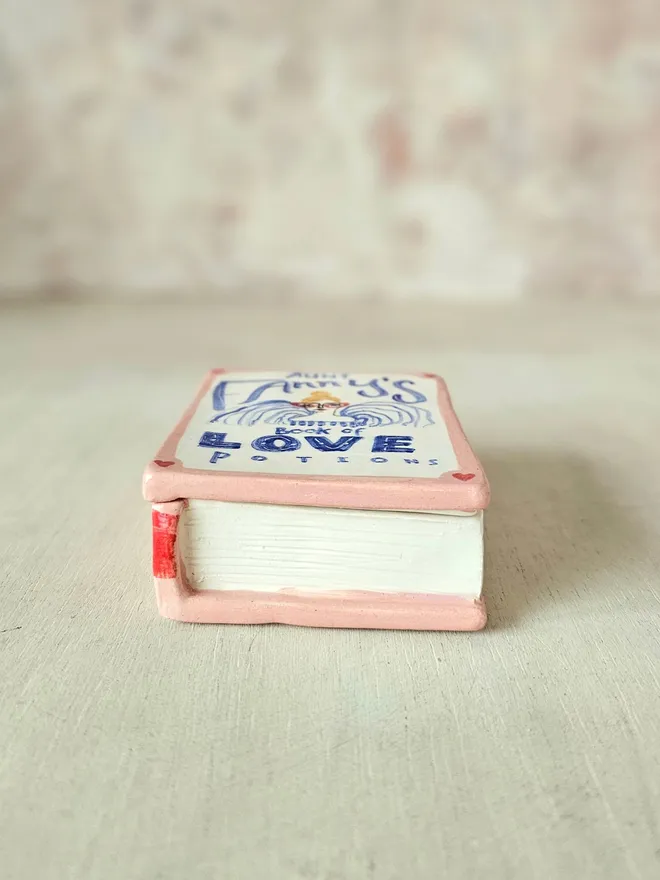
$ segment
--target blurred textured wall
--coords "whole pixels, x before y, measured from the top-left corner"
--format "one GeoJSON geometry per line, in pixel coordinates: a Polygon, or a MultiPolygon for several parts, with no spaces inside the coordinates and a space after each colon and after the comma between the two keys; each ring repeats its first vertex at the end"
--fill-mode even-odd
{"type": "Polygon", "coordinates": [[[227,294],[243,290],[346,295],[487,298],[660,295],[660,0],[241,0],[0,0],[0,286],[6,294],[227,294]]]}

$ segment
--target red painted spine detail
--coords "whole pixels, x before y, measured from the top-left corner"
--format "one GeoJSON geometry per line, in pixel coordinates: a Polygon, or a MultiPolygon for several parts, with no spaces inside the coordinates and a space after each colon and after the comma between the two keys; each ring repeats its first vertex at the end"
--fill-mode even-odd
{"type": "Polygon", "coordinates": [[[154,509],[152,513],[153,537],[153,573],[156,578],[175,578],[177,573],[175,550],[176,538],[179,515],[164,513],[154,509]]]}

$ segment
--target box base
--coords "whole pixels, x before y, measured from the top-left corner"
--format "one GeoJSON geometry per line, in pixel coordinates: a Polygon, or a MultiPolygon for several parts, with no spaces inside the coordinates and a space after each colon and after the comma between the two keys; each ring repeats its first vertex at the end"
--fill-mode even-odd
{"type": "Polygon", "coordinates": [[[487,622],[484,599],[473,600],[461,597],[423,594],[393,594],[361,591],[314,594],[297,591],[262,592],[248,591],[214,591],[192,590],[182,585],[177,578],[155,578],[158,609],[164,617],[184,622],[236,624],[260,624],[277,623],[315,627],[447,631],[474,631],[482,629],[487,622]]]}
{"type": "Polygon", "coordinates": [[[421,593],[389,593],[365,590],[310,592],[295,590],[281,590],[274,592],[222,590],[195,590],[191,586],[178,551],[177,533],[180,515],[186,501],[180,500],[153,506],[153,566],[158,607],[162,616],[178,621],[197,623],[254,624],[280,623],[302,626],[373,629],[474,631],[482,629],[486,623],[486,611],[483,599],[473,599],[462,596],[421,593]]]}

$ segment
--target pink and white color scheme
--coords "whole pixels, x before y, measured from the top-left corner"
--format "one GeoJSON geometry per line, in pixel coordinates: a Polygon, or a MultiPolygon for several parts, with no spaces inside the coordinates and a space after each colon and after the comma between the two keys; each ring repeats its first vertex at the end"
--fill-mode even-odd
{"type": "MultiPolygon", "coordinates": [[[[397,575],[379,587],[378,574],[357,565],[357,573],[332,544],[328,547],[329,586],[279,583],[271,565],[264,583],[245,587],[236,553],[227,564],[225,584],[221,559],[219,581],[209,576],[201,552],[188,554],[190,521],[222,510],[234,521],[257,523],[277,519],[270,532],[277,537],[280,510],[283,524],[292,508],[321,508],[329,513],[328,541],[354,525],[338,514],[356,517],[355,526],[369,536],[389,528],[387,548],[394,544],[402,516],[406,520],[402,535],[414,519],[428,529],[436,524],[448,542],[463,527],[481,543],[482,513],[489,501],[489,484],[456,418],[444,380],[432,374],[384,374],[237,372],[218,369],[208,373],[191,405],[146,469],[143,482],[144,497],[153,504],[153,564],[159,610],[164,616],[182,621],[226,623],[283,623],[331,627],[472,630],[483,628],[487,619],[481,592],[482,542],[476,564],[472,553],[470,589],[450,584],[456,572],[456,585],[463,583],[463,562],[453,559],[453,545],[448,543],[437,568],[441,582],[417,592],[416,584],[430,583],[426,569],[424,576],[413,566],[406,584],[405,546],[391,557],[397,575]]],[[[299,536],[299,554],[312,553],[316,561],[326,533],[317,513],[300,529],[301,512],[294,516],[291,535],[299,536]]],[[[271,544],[281,557],[281,543],[271,544]]]]}

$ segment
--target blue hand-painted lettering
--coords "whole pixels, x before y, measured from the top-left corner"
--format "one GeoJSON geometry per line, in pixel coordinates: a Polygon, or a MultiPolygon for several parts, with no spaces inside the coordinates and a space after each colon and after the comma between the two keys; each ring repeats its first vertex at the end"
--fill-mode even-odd
{"type": "Polygon", "coordinates": [[[349,379],[348,384],[350,386],[365,389],[371,389],[374,393],[369,393],[365,390],[358,391],[357,394],[362,397],[375,398],[387,396],[388,392],[379,385],[379,379],[374,379],[364,383],[360,383],[355,379],[349,379]]]}
{"type": "Polygon", "coordinates": [[[334,380],[320,380],[316,381],[298,381],[292,383],[294,389],[298,390],[302,388],[321,389],[329,386],[332,387],[340,387],[340,383],[334,380]]]}
{"type": "MultiPolygon", "coordinates": [[[[281,398],[274,399],[270,396],[275,389],[284,395],[291,395],[300,384],[281,379],[267,381],[259,380],[227,380],[218,383],[213,392],[213,404],[216,414],[210,419],[210,423],[221,422],[228,425],[255,425],[261,422],[271,425],[313,425],[313,421],[297,418],[302,414],[309,415],[304,401],[281,398]],[[261,383],[249,393],[244,402],[230,410],[226,410],[226,395],[230,384],[261,383]]],[[[356,394],[363,399],[358,403],[338,403],[332,412],[334,419],[327,421],[317,421],[316,424],[329,427],[340,425],[353,430],[374,428],[396,425],[423,427],[434,424],[431,414],[427,409],[414,405],[427,400],[423,394],[410,386],[415,385],[414,380],[395,380],[392,385],[400,391],[387,401],[381,399],[389,394],[383,383],[391,381],[384,377],[363,382],[353,379],[348,380],[348,386],[359,389],[356,394]]],[[[325,380],[307,384],[324,385],[325,380]]]]}
{"type": "Polygon", "coordinates": [[[255,439],[251,444],[254,449],[263,452],[286,452],[296,450],[300,448],[300,441],[293,437],[280,435],[268,435],[255,439]]]}
{"type": "Polygon", "coordinates": [[[204,432],[199,441],[198,445],[202,447],[220,448],[227,449],[237,449],[241,447],[241,442],[229,442],[225,441],[226,433],[204,432]]]}
{"type": "Polygon", "coordinates": [[[391,398],[398,403],[421,403],[427,401],[427,397],[419,391],[409,388],[403,387],[406,385],[415,384],[415,381],[410,379],[403,379],[391,382],[393,386],[403,392],[410,395],[412,399],[406,400],[402,394],[394,394],[391,398]]]}
{"type": "MultiPolygon", "coordinates": [[[[245,399],[244,403],[248,404],[258,400],[268,391],[272,389],[281,389],[282,393],[288,395],[295,391],[303,388],[320,389],[327,387],[340,387],[341,383],[332,378],[313,381],[297,381],[291,382],[286,379],[267,380],[263,379],[252,379],[222,380],[215,387],[213,393],[213,408],[217,411],[223,411],[226,407],[226,397],[230,386],[243,385],[257,385],[245,399]]],[[[297,375],[291,373],[291,377],[297,375]]]]}
{"type": "Polygon", "coordinates": [[[315,436],[305,438],[308,444],[318,451],[329,452],[346,452],[352,448],[361,438],[357,436],[345,437],[341,437],[335,441],[331,441],[330,438],[315,436]]]}
{"type": "Polygon", "coordinates": [[[266,390],[276,387],[281,387],[284,394],[291,392],[290,384],[284,380],[248,379],[241,379],[237,380],[224,380],[219,382],[215,387],[213,393],[213,409],[220,412],[226,408],[226,396],[229,386],[261,383],[248,397],[245,402],[251,402],[259,398],[266,390]]]}
{"type": "Polygon", "coordinates": [[[287,374],[286,379],[292,379],[296,378],[301,379],[313,379],[317,380],[322,379],[328,379],[347,378],[348,374],[324,373],[308,373],[295,372],[287,374]]]}
{"type": "Polygon", "coordinates": [[[396,452],[409,453],[414,453],[415,449],[410,446],[413,439],[411,436],[378,435],[373,439],[372,452],[384,452],[391,453],[396,452]]]}

